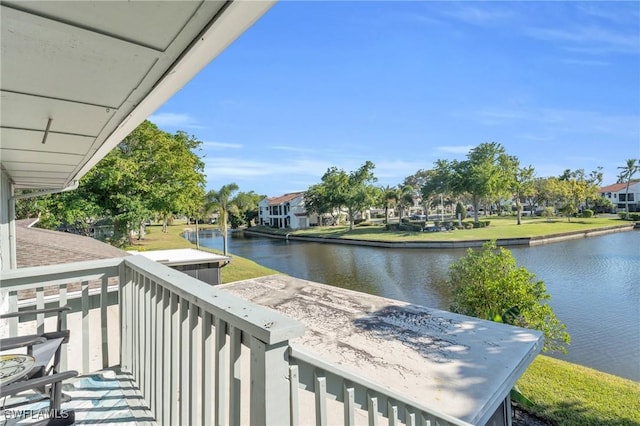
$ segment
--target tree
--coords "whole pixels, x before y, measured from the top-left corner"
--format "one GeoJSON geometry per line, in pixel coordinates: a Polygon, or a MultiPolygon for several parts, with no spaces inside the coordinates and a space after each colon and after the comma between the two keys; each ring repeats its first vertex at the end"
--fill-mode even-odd
{"type": "Polygon", "coordinates": [[[486,199],[493,200],[507,193],[509,182],[513,181],[509,175],[508,158],[504,148],[498,143],[493,142],[489,143],[483,143],[471,150],[467,155],[467,159],[455,164],[454,188],[456,193],[468,192],[471,196],[474,209],[474,221],[478,223],[478,207],[481,200],[486,199]]]}
{"type": "Polygon", "coordinates": [[[486,242],[480,250],[468,249],[466,256],[450,266],[449,282],[453,290],[453,303],[451,309],[455,312],[480,318],[543,331],[545,338],[544,351],[566,351],[564,345],[570,343],[570,337],[563,323],[557,319],[551,307],[544,302],[550,299],[543,281],[535,280],[535,276],[524,268],[518,266],[510,251],[504,248],[497,248],[495,242],[486,242]]]}
{"type": "Polygon", "coordinates": [[[349,173],[335,167],[330,167],[322,177],[322,183],[312,186],[305,192],[305,205],[308,211],[320,214],[334,211],[341,208],[347,208],[350,224],[350,229],[352,231],[356,214],[376,203],[377,188],[372,184],[377,180],[372,171],[375,166],[371,161],[366,161],[360,168],[349,173]]]}
{"type": "Polygon", "coordinates": [[[524,167],[520,167],[520,162],[518,158],[514,156],[507,156],[504,162],[507,169],[507,177],[512,178],[508,181],[507,185],[513,196],[516,203],[517,215],[517,225],[521,225],[521,218],[522,208],[521,199],[529,195],[533,192],[533,183],[534,169],[532,166],[524,167]]]}
{"type": "Polygon", "coordinates": [[[389,224],[389,209],[394,207],[398,200],[397,190],[388,185],[381,189],[382,202],[384,206],[385,212],[385,224],[389,224]]]}
{"type": "Polygon", "coordinates": [[[413,205],[414,197],[414,191],[413,187],[406,185],[398,187],[396,194],[396,202],[399,212],[399,224],[402,224],[403,213],[405,209],[409,209],[413,205]]]}
{"type": "Polygon", "coordinates": [[[221,186],[220,190],[210,190],[206,195],[206,204],[205,211],[208,213],[217,209],[219,213],[219,222],[223,239],[223,253],[226,257],[228,251],[227,233],[228,229],[228,220],[229,210],[231,206],[231,194],[239,189],[238,185],[234,183],[221,186]]]}
{"type": "Polygon", "coordinates": [[[243,225],[250,227],[253,220],[258,217],[258,204],[261,199],[266,197],[258,194],[253,191],[248,192],[240,192],[235,196],[231,202],[230,215],[230,220],[232,228],[237,228],[243,225]]]}
{"type": "Polygon", "coordinates": [[[635,163],[639,160],[633,159],[627,159],[625,166],[618,167],[621,171],[618,180],[621,184],[622,183],[626,182],[625,208],[626,213],[625,217],[628,221],[629,217],[629,187],[633,177],[636,173],[640,171],[640,164],[635,163]]]}
{"type": "Polygon", "coordinates": [[[151,187],[149,203],[151,210],[162,218],[163,226],[162,231],[166,233],[168,221],[172,214],[178,212],[186,213],[196,211],[203,205],[205,180],[203,173],[204,169],[204,163],[194,152],[202,143],[193,136],[189,137],[186,133],[179,131],[175,135],[163,134],[156,136],[153,161],[154,171],[148,178],[151,187]],[[158,143],[158,138],[163,138],[165,143],[158,143]]]}
{"type": "Polygon", "coordinates": [[[421,193],[423,200],[423,204],[427,205],[431,205],[439,202],[440,197],[451,197],[455,186],[455,172],[458,162],[439,159],[434,162],[434,168],[424,173],[426,179],[421,188],[421,193]]]}

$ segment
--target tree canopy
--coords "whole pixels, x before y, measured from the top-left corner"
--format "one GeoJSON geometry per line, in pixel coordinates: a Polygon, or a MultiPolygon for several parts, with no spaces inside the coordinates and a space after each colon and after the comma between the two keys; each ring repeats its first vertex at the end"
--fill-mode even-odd
{"type": "MultiPolygon", "coordinates": [[[[81,179],[78,190],[43,197],[36,203],[30,201],[25,205],[36,205],[43,225],[52,228],[64,223],[77,226],[85,223],[89,227],[99,219],[108,218],[114,222],[115,234],[112,242],[117,245],[124,244],[131,231],[138,230],[138,235],[142,236],[145,221],[154,216],[161,216],[165,221],[170,214],[185,214],[203,205],[205,180],[203,172],[204,164],[196,152],[201,144],[199,140],[182,132],[173,135],[161,130],[151,122],[146,121],[141,124],[81,179]]],[[[35,212],[22,210],[23,215],[35,212]]]]}
{"type": "Polygon", "coordinates": [[[373,184],[377,180],[372,171],[376,166],[370,161],[366,161],[361,167],[348,173],[336,167],[330,167],[321,178],[321,183],[311,186],[305,193],[305,204],[307,211],[319,214],[331,213],[336,210],[343,208],[347,210],[350,223],[350,229],[353,229],[354,220],[357,213],[374,205],[379,191],[373,184]]]}

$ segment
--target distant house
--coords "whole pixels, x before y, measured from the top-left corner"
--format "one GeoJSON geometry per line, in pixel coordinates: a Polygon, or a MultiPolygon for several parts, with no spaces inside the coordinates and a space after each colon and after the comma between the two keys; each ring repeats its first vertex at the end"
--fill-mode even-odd
{"type": "MultiPolygon", "coordinates": [[[[626,207],[627,192],[626,183],[618,183],[600,188],[601,197],[610,200],[618,212],[625,211],[626,207]]],[[[634,212],[640,211],[640,181],[632,181],[629,186],[628,195],[628,201],[629,211],[634,212]]]]}
{"type": "Polygon", "coordinates": [[[285,228],[295,229],[306,228],[310,226],[318,224],[318,216],[314,214],[308,214],[304,206],[304,192],[287,193],[281,196],[265,198],[258,203],[259,210],[258,223],[261,225],[284,229],[285,228]]]}

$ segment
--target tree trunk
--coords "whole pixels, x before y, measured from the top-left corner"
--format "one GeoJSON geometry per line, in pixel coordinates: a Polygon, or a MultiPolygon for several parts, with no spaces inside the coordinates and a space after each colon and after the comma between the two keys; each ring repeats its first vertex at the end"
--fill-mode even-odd
{"type": "Polygon", "coordinates": [[[349,220],[349,230],[352,231],[354,226],[354,213],[352,210],[352,208],[348,208],[349,220]]]}
{"type": "Polygon", "coordinates": [[[226,212],[222,211],[221,210],[222,227],[223,247],[223,254],[226,256],[228,252],[227,239],[227,217],[226,212]]]}
{"type": "Polygon", "coordinates": [[[195,230],[196,248],[198,249],[200,248],[199,243],[199,223],[198,218],[196,218],[195,223],[196,227],[195,230]]]}
{"type": "Polygon", "coordinates": [[[475,223],[479,223],[479,219],[478,212],[479,203],[477,197],[474,195],[472,199],[473,206],[474,210],[474,221],[475,223]]]}
{"type": "Polygon", "coordinates": [[[520,198],[518,193],[516,193],[516,200],[517,218],[517,225],[521,225],[521,207],[520,198]]]}
{"type": "Polygon", "coordinates": [[[629,212],[629,202],[628,195],[629,193],[630,179],[629,179],[626,186],[625,206],[626,213],[625,217],[627,221],[630,217],[629,212]]]}

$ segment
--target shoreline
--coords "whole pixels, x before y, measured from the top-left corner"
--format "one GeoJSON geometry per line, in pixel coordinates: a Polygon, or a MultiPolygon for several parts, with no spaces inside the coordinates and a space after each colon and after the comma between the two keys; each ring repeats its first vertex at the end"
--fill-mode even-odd
{"type": "MultiPolygon", "coordinates": [[[[288,234],[284,235],[280,234],[246,229],[242,230],[249,235],[294,241],[313,242],[332,244],[341,244],[388,248],[444,249],[479,247],[491,239],[447,241],[382,241],[332,237],[323,237],[301,236],[288,234]]],[[[530,237],[495,238],[497,246],[527,246],[531,247],[541,245],[570,240],[621,232],[634,231],[635,224],[633,222],[628,224],[561,233],[530,237]]]]}

